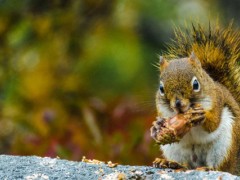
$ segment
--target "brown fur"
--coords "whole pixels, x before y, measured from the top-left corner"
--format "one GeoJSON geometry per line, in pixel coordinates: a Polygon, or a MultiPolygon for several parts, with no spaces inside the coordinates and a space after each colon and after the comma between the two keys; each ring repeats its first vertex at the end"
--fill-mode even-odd
{"type": "Polygon", "coordinates": [[[229,90],[236,101],[240,104],[240,68],[239,64],[240,54],[240,33],[239,29],[233,28],[233,24],[231,22],[227,28],[222,28],[217,24],[213,25],[213,27],[209,26],[207,30],[205,29],[199,24],[196,26],[192,24],[192,28],[187,27],[186,33],[179,28],[175,28],[175,37],[172,42],[168,47],[165,57],[171,59],[176,59],[186,57],[188,57],[192,51],[193,51],[201,62],[203,68],[210,76],[213,80],[222,84],[229,90]]]}
{"type": "MultiPolygon", "coordinates": [[[[200,99],[206,96],[211,97],[212,103],[211,108],[206,111],[206,118],[202,126],[209,133],[213,132],[219,127],[221,113],[224,106],[228,106],[234,116],[233,134],[232,144],[227,156],[219,168],[219,170],[227,171],[233,173],[240,173],[240,149],[240,111],[239,107],[240,103],[240,68],[239,64],[240,54],[240,32],[238,29],[234,29],[232,23],[226,28],[220,28],[218,24],[214,25],[214,29],[209,25],[208,31],[199,25],[197,26],[193,25],[191,30],[188,26],[186,33],[177,27],[175,30],[175,38],[172,43],[168,46],[168,50],[164,56],[168,59],[173,59],[168,64],[164,62],[164,66],[160,67],[161,71],[160,80],[168,79],[168,82],[165,82],[165,89],[166,93],[165,97],[161,97],[158,92],[156,98],[157,103],[162,102],[163,105],[172,104],[177,98],[181,100],[185,103],[191,103],[187,100],[192,97],[192,87],[188,85],[190,80],[193,75],[196,75],[201,85],[202,93],[194,95],[194,99],[200,99]],[[184,57],[188,57],[193,50],[196,56],[200,61],[200,65],[194,61],[191,61],[192,57],[188,58],[182,58],[184,57]]],[[[162,116],[163,113],[158,108],[158,115],[162,116]]]]}
{"type": "Polygon", "coordinates": [[[224,101],[226,106],[228,106],[233,113],[235,117],[235,121],[234,123],[232,135],[233,135],[232,144],[231,148],[228,153],[229,155],[222,164],[219,169],[223,171],[227,171],[234,174],[240,174],[240,169],[238,166],[240,163],[240,157],[238,156],[240,149],[240,139],[239,135],[240,129],[240,109],[238,104],[230,93],[226,88],[221,85],[218,85],[219,89],[221,89],[223,94],[224,94],[224,101]]]}
{"type": "MultiPolygon", "coordinates": [[[[170,61],[167,66],[161,67],[162,71],[160,77],[161,81],[164,83],[165,95],[164,97],[157,95],[157,102],[164,101],[169,104],[169,109],[173,108],[174,103],[176,99],[180,99],[183,105],[191,106],[191,103],[196,103],[205,97],[209,97],[212,103],[211,107],[206,109],[203,105],[206,112],[205,116],[205,120],[202,126],[207,132],[211,133],[218,129],[221,120],[221,116],[223,108],[227,106],[233,114],[234,118],[233,130],[232,135],[233,135],[232,144],[227,155],[224,160],[218,168],[218,170],[227,171],[231,173],[237,173],[237,163],[240,163],[239,159],[237,157],[239,150],[240,138],[237,133],[240,132],[240,109],[238,104],[233,97],[229,91],[222,85],[216,82],[202,69],[201,64],[198,59],[184,58],[182,59],[177,59],[170,61]],[[194,93],[191,84],[191,79],[196,76],[201,86],[201,91],[197,93],[194,93]]],[[[158,114],[162,115],[161,109],[158,109],[158,114]]]]}

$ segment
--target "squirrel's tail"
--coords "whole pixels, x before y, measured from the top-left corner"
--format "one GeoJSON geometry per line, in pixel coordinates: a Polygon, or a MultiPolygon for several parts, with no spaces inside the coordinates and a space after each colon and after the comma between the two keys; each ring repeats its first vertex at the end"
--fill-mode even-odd
{"type": "Polygon", "coordinates": [[[201,62],[203,67],[214,80],[219,82],[228,88],[228,89],[239,104],[240,104],[240,34],[239,30],[233,28],[232,22],[227,28],[221,28],[217,25],[213,27],[209,26],[206,31],[201,25],[192,25],[192,28],[188,29],[184,32],[179,28],[175,28],[175,37],[168,47],[168,52],[167,50],[166,56],[170,58],[178,58],[185,57],[189,56],[192,51],[194,52],[201,62]]]}

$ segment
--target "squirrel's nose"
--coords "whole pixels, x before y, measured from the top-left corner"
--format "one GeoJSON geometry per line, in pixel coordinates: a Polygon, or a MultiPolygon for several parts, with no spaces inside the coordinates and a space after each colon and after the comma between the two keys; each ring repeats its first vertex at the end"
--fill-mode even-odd
{"type": "Polygon", "coordinates": [[[181,101],[178,99],[176,99],[175,104],[176,108],[180,108],[181,106],[181,101]]]}

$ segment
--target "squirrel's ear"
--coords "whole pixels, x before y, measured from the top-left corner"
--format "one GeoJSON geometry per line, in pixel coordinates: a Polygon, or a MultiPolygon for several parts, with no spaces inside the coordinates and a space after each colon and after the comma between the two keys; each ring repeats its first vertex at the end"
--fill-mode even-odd
{"type": "Polygon", "coordinates": [[[190,60],[194,61],[196,59],[196,55],[195,55],[194,51],[192,51],[190,57],[189,56],[190,60]]]}
{"type": "Polygon", "coordinates": [[[190,57],[189,58],[189,62],[192,64],[197,65],[195,64],[200,65],[201,65],[201,64],[194,52],[195,51],[192,51],[190,57]]]}
{"type": "Polygon", "coordinates": [[[168,66],[168,62],[166,60],[163,56],[159,56],[159,60],[160,70],[161,71],[164,69],[168,66]]]}

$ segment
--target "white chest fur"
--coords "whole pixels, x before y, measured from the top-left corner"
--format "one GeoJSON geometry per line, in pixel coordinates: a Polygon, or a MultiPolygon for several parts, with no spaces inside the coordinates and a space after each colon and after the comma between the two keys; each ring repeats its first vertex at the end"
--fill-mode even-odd
{"type": "Polygon", "coordinates": [[[233,119],[234,118],[230,110],[226,106],[222,112],[220,125],[219,125],[218,129],[211,133],[204,131],[201,126],[196,127],[192,128],[190,132],[186,134],[180,142],[167,145],[161,146],[164,155],[168,160],[172,160],[178,162],[182,164],[187,164],[193,168],[201,166],[206,166],[216,168],[219,166],[227,155],[229,149],[231,145],[232,133],[232,127],[234,122],[233,119]]]}

